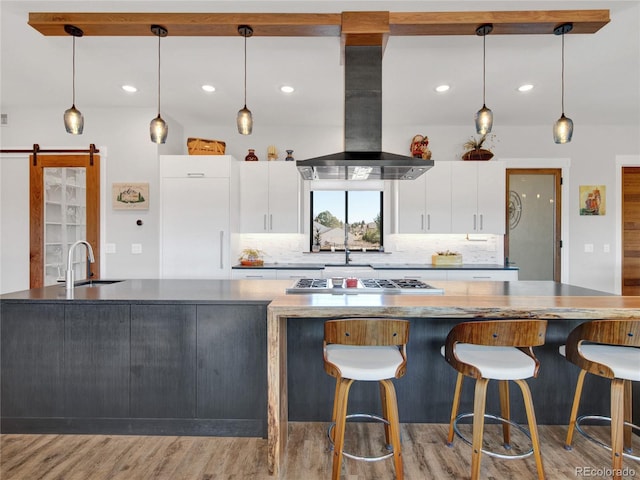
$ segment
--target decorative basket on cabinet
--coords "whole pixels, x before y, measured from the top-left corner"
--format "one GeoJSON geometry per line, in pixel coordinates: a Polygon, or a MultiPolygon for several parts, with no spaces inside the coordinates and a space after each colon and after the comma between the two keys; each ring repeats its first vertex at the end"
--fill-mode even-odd
{"type": "Polygon", "coordinates": [[[226,143],[218,140],[210,140],[198,138],[188,138],[187,143],[188,151],[189,155],[225,155],[226,143]]]}

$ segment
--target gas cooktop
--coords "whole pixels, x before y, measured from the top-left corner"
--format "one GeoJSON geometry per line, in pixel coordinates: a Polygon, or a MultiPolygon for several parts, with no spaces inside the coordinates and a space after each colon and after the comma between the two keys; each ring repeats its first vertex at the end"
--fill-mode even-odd
{"type": "Polygon", "coordinates": [[[291,287],[286,289],[286,294],[317,294],[321,293],[332,294],[361,294],[365,293],[376,294],[407,294],[430,295],[440,295],[444,293],[443,289],[434,287],[419,280],[415,279],[357,279],[357,286],[350,286],[353,282],[349,282],[345,279],[335,277],[332,279],[314,279],[308,278],[298,279],[291,287]]]}

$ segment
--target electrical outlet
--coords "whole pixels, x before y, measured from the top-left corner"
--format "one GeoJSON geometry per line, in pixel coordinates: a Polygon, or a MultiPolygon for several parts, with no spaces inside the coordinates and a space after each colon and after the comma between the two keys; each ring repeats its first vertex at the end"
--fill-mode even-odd
{"type": "Polygon", "coordinates": [[[594,245],[592,244],[584,244],[584,252],[587,253],[593,253],[594,251],[594,245]]]}
{"type": "Polygon", "coordinates": [[[141,254],[142,252],[142,244],[137,244],[133,243],[135,244],[131,244],[131,253],[134,254],[141,254]]]}
{"type": "Polygon", "coordinates": [[[105,243],[105,253],[108,254],[115,254],[116,252],[116,244],[114,243],[105,243]]]}
{"type": "Polygon", "coordinates": [[[610,253],[610,244],[604,244],[603,248],[603,252],[606,253],[610,253]]]}

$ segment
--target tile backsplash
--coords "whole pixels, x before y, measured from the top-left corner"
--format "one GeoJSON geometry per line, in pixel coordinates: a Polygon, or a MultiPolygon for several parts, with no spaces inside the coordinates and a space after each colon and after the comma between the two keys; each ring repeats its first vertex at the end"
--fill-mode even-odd
{"type": "MultiPolygon", "coordinates": [[[[462,254],[464,264],[504,264],[503,235],[426,234],[422,235],[408,234],[392,234],[385,237],[385,252],[353,252],[351,256],[354,263],[431,263],[431,255],[439,251],[449,250],[462,254]]],[[[303,234],[238,234],[236,259],[243,248],[257,248],[264,252],[265,263],[338,263],[344,261],[344,253],[336,252],[309,253],[307,236],[303,234]]]]}

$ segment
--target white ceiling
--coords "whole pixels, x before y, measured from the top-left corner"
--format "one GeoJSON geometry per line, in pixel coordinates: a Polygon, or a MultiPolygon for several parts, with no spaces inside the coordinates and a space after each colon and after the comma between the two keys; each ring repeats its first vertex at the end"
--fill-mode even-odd
{"type": "MultiPolygon", "coordinates": [[[[0,0],[1,45],[0,111],[41,105],[64,110],[71,105],[71,37],[44,36],[28,25],[28,12],[150,11],[159,12],[339,12],[353,10],[420,11],[500,10],[611,9],[611,22],[594,35],[566,35],[565,40],[565,112],[577,124],[640,125],[640,1],[439,1],[263,1],[153,1],[137,2],[0,0]]],[[[383,60],[383,123],[417,126],[471,124],[476,111],[482,106],[482,39],[476,36],[426,37],[390,37],[383,60]],[[437,94],[433,88],[444,82],[452,86],[447,94],[437,94]]],[[[343,73],[339,38],[288,38],[256,37],[248,38],[248,105],[256,120],[275,125],[341,125],[343,121],[343,73]],[[293,94],[283,95],[278,88],[287,83],[297,88],[293,94]]],[[[219,124],[233,122],[243,103],[243,37],[171,37],[162,40],[162,112],[185,124],[219,124]],[[200,87],[207,82],[218,89],[210,95],[203,92],[200,87]]],[[[494,125],[551,124],[560,116],[560,84],[561,38],[551,35],[487,36],[486,104],[494,113],[494,125]],[[532,83],[536,87],[527,94],[515,90],[522,83],[532,83]]],[[[83,113],[92,108],[155,107],[157,99],[157,37],[83,37],[76,40],[76,105],[83,113]],[[138,94],[127,94],[119,88],[126,83],[138,86],[138,94]]]]}

